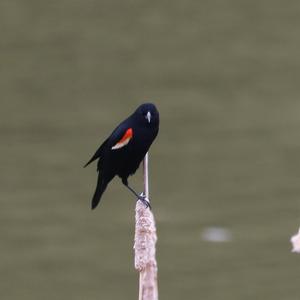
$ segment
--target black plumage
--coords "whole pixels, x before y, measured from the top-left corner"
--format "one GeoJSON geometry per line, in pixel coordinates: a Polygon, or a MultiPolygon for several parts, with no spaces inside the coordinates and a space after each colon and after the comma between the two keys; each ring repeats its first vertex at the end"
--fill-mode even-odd
{"type": "Polygon", "coordinates": [[[92,210],[96,207],[100,201],[102,195],[110,181],[117,175],[122,179],[122,183],[140,199],[144,202],[146,206],[149,206],[148,202],[143,197],[138,195],[128,184],[128,177],[135,173],[144,157],[158,133],[159,129],[159,114],[154,104],[150,103],[145,103],[138,107],[127,119],[122,122],[102,144],[92,157],[86,164],[85,167],[95,160],[99,158],[97,167],[98,177],[96,189],[92,201],[92,210]]]}

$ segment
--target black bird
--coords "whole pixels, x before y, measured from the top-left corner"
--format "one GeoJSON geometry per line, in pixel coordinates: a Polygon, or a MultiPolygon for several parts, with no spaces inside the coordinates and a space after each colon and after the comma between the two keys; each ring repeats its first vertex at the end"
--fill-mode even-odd
{"type": "Polygon", "coordinates": [[[159,112],[153,103],[146,103],[141,105],[126,119],[122,122],[102,144],[92,157],[86,164],[85,167],[95,160],[99,158],[97,167],[98,177],[96,189],[92,201],[91,207],[94,209],[100,201],[102,195],[110,181],[117,175],[122,179],[122,183],[140,200],[148,207],[149,205],[148,201],[143,196],[139,196],[128,184],[128,177],[135,173],[144,157],[158,133],[159,129],[159,112]]]}

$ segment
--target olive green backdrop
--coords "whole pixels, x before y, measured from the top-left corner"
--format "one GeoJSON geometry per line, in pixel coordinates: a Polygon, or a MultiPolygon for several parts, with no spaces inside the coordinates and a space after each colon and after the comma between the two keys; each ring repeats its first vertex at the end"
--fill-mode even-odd
{"type": "MultiPolygon", "coordinates": [[[[96,211],[90,211],[90,201],[96,182],[95,164],[86,170],[81,167],[115,126],[144,101],[155,101],[161,113],[161,131],[150,153],[151,196],[158,229],[159,299],[253,300],[299,300],[300,256],[291,253],[290,237],[300,225],[300,103],[299,94],[300,56],[300,1],[258,0],[149,1],[35,0],[5,0],[0,3],[1,36],[0,41],[0,131],[1,135],[0,160],[1,203],[0,216],[0,298],[5,300],[20,299],[59,299],[86,300],[137,299],[138,277],[133,267],[134,199],[117,178],[109,187],[96,211]],[[224,227],[232,232],[232,242],[210,243],[201,239],[202,230],[210,226],[224,227]]],[[[130,181],[137,190],[142,188],[141,171],[130,181]]]]}

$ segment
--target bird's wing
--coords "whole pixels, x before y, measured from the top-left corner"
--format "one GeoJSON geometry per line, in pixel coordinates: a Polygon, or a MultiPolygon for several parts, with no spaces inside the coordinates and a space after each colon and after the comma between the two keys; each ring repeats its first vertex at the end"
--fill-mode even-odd
{"type": "Polygon", "coordinates": [[[133,137],[133,130],[131,127],[125,126],[119,126],[121,127],[116,129],[119,129],[115,131],[112,135],[112,139],[111,150],[115,150],[120,149],[126,146],[130,141],[133,137]]]}
{"type": "Polygon", "coordinates": [[[107,143],[108,143],[109,139],[109,138],[105,140],[95,153],[91,158],[84,166],[85,167],[87,166],[102,155],[103,151],[104,148],[107,143]]]}
{"type": "Polygon", "coordinates": [[[133,129],[129,126],[127,125],[125,121],[124,121],[114,130],[110,136],[106,139],[95,153],[91,158],[84,166],[85,167],[89,165],[91,163],[98,158],[102,156],[104,148],[109,146],[109,149],[114,150],[120,149],[127,145],[133,137],[133,129]]]}

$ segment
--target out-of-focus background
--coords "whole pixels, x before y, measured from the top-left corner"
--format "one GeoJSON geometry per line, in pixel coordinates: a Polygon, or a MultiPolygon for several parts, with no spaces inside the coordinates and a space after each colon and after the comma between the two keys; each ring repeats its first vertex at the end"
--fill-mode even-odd
{"type": "MultiPolygon", "coordinates": [[[[1,187],[0,234],[0,299],[34,299],[137,299],[138,275],[133,268],[134,199],[116,178],[104,195],[100,206],[93,212],[89,208],[96,181],[95,165],[86,169],[81,168],[107,135],[142,102],[154,101],[161,113],[161,131],[150,152],[151,191],[153,210],[157,219],[158,237],[159,290],[161,299],[195,299],[217,300],[250,299],[299,300],[299,274],[300,256],[290,253],[289,237],[300,226],[300,105],[299,94],[300,56],[300,1],[249,0],[159,1],[27,0],[9,0],[0,2],[1,39],[0,74],[1,187]]],[[[140,171],[130,182],[138,190],[143,189],[140,171]]]]}

